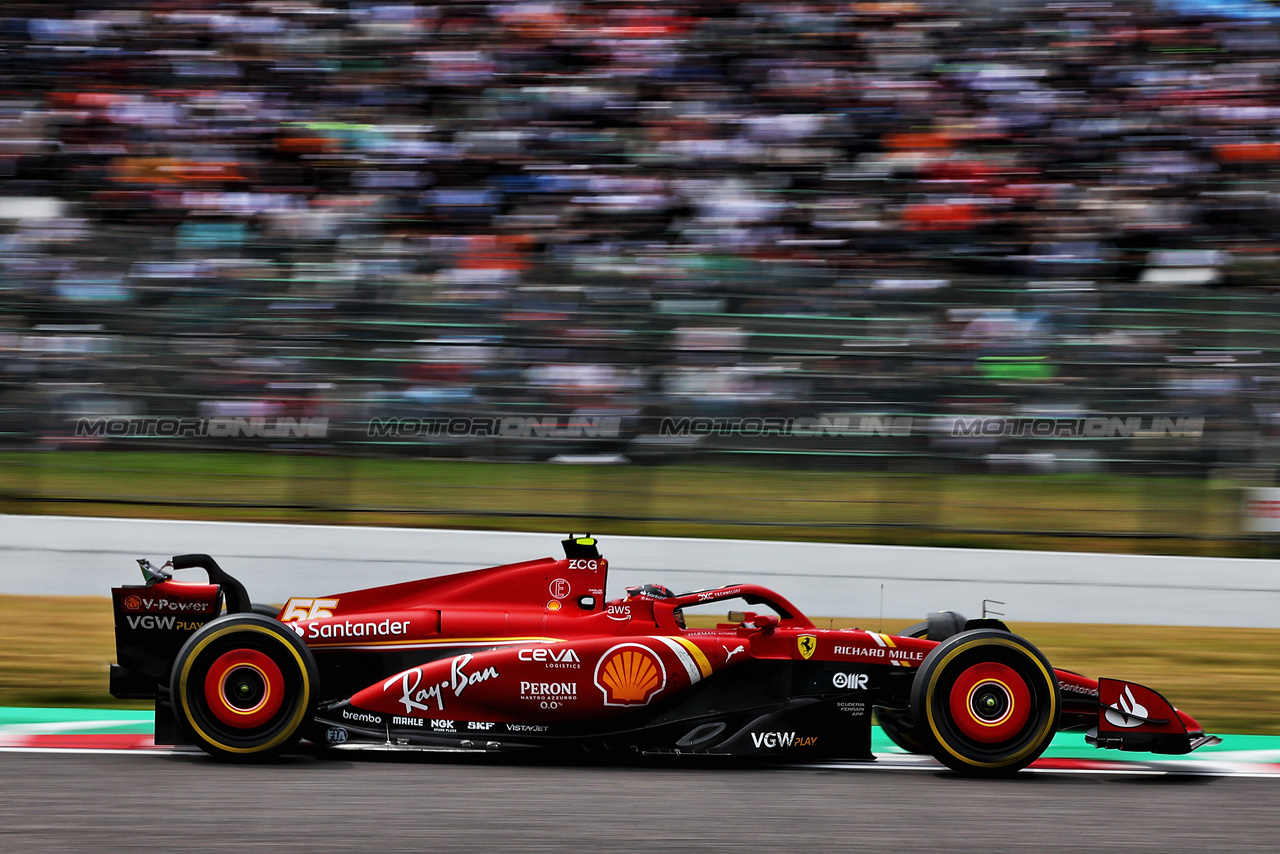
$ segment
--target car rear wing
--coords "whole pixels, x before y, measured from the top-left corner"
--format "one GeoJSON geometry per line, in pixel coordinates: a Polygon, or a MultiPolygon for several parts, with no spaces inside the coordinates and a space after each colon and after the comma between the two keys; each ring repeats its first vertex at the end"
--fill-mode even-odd
{"type": "Polygon", "coordinates": [[[1176,709],[1158,692],[1136,683],[1102,677],[1098,684],[1098,726],[1086,733],[1086,741],[1100,748],[1168,754],[1185,754],[1201,747],[1221,743],[1220,737],[1207,735],[1194,719],[1176,709]]]}
{"type": "Polygon", "coordinates": [[[173,662],[187,638],[203,625],[221,614],[224,602],[229,614],[252,610],[249,597],[243,585],[227,573],[207,554],[177,555],[163,567],[157,568],[144,559],[138,561],[145,583],[141,585],[124,585],[112,589],[117,662],[110,670],[110,692],[120,699],[140,699],[157,697],[157,687],[167,684],[173,662]],[[205,570],[209,582],[203,583],[173,580],[171,570],[197,568],[205,570]]]}

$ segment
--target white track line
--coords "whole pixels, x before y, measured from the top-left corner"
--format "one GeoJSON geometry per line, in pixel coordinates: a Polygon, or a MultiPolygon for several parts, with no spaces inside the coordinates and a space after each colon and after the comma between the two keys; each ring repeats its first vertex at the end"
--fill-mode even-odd
{"type": "Polygon", "coordinates": [[[150,722],[127,719],[115,720],[65,721],[18,723],[0,726],[0,737],[7,735],[23,735],[67,733],[77,734],[83,730],[88,730],[145,726],[147,735],[153,729],[150,722]]]}

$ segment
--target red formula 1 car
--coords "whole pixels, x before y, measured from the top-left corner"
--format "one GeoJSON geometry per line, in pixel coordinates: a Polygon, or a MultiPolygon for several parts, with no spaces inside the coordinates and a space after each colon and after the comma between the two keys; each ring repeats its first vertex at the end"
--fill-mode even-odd
{"type": "Polygon", "coordinates": [[[930,753],[957,772],[973,775],[1010,774],[1037,759],[1058,730],[1081,730],[1096,747],[1181,754],[1218,741],[1153,690],[1124,680],[1094,680],[1054,668],[1034,646],[994,619],[962,621],[948,611],[898,636],[859,629],[821,629],[775,592],[749,583],[676,595],[657,585],[629,588],[627,598],[605,601],[607,563],[590,537],[569,537],[563,559],[548,558],[318,598],[292,598],[279,610],[251,605],[243,586],[204,554],[174,557],[173,568],[204,568],[209,583],[182,582],[140,560],[147,583],[113,590],[118,661],[111,671],[111,693],[120,698],[155,698],[157,743],[194,743],[216,757],[242,759],[274,756],[305,739],[320,748],[473,751],[548,751],[567,756],[724,756],[797,760],[874,758],[870,749],[873,712],[893,740],[912,752],[930,753]],[[747,606],[713,628],[696,628],[684,618],[699,607],[723,610],[735,602],[747,606]]]}

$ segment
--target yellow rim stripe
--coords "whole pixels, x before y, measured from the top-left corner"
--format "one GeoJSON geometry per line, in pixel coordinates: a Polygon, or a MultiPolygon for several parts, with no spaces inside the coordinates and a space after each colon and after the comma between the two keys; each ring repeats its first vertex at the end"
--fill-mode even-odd
{"type": "Polygon", "coordinates": [[[969,711],[971,719],[983,726],[992,727],[1000,726],[1010,718],[1015,707],[1015,702],[1011,689],[1002,681],[990,677],[972,686],[966,699],[966,706],[969,711]],[[972,710],[972,698],[976,690],[989,682],[1000,685],[1004,689],[1009,700],[1009,707],[999,720],[989,722],[985,721],[975,715],[972,710]]]}
{"type": "Polygon", "coordinates": [[[267,675],[258,665],[248,662],[241,662],[232,664],[225,668],[217,680],[220,687],[220,698],[225,708],[236,714],[243,715],[254,714],[264,706],[270,698],[271,686],[267,675]],[[237,667],[247,667],[256,671],[263,677],[265,688],[264,695],[260,702],[252,708],[247,710],[241,710],[231,705],[227,701],[221,687],[225,685],[225,681],[227,674],[237,667]]]}

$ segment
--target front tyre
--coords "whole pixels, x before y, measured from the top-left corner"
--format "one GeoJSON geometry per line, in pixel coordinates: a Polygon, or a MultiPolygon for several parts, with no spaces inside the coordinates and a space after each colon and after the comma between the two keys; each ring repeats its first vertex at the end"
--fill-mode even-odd
{"type": "Polygon", "coordinates": [[[240,613],[212,620],[191,636],[177,655],[169,683],[176,716],[197,745],[216,758],[242,760],[270,758],[292,747],[313,715],[318,677],[313,654],[291,629],[273,618],[253,613],[240,613]]]}
{"type": "Polygon", "coordinates": [[[1056,674],[1044,655],[1024,638],[994,629],[979,629],[954,635],[938,645],[923,661],[912,685],[911,706],[918,733],[932,741],[933,755],[954,771],[969,776],[998,776],[1011,774],[1029,765],[1045,751],[1056,732],[1061,706],[1056,674]]]}

